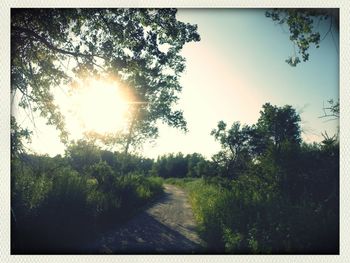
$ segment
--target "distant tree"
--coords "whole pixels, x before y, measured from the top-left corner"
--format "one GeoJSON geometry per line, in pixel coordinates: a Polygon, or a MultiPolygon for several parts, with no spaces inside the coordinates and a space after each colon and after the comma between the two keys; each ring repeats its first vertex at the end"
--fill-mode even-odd
{"type": "Polygon", "coordinates": [[[167,172],[167,176],[170,177],[176,178],[177,177],[185,177],[188,171],[188,165],[187,160],[183,154],[182,153],[178,153],[176,154],[171,154],[167,155],[166,168],[167,172]]]}
{"type": "Polygon", "coordinates": [[[73,142],[68,145],[66,151],[66,155],[69,161],[71,166],[77,171],[81,173],[86,172],[87,169],[91,166],[100,162],[101,158],[100,149],[95,145],[90,142],[89,142],[82,140],[78,140],[77,142],[73,142]]]}
{"type": "Polygon", "coordinates": [[[246,168],[249,162],[250,158],[249,156],[250,146],[249,142],[250,138],[250,127],[246,125],[242,126],[239,122],[234,122],[229,130],[226,129],[227,126],[225,122],[221,121],[217,124],[217,129],[213,129],[211,133],[214,137],[217,140],[221,143],[222,149],[219,153],[213,156],[213,161],[220,165],[218,166],[224,167],[225,175],[231,177],[236,177],[240,172],[246,168]]]}
{"type": "Polygon", "coordinates": [[[257,123],[253,128],[255,131],[254,135],[257,136],[254,139],[253,145],[261,147],[265,147],[271,143],[275,148],[279,150],[283,143],[286,142],[299,145],[301,142],[301,133],[300,122],[301,120],[299,114],[290,105],[286,105],[282,107],[274,106],[269,103],[265,103],[262,108],[260,112],[260,116],[257,123]]]}
{"type": "Polygon", "coordinates": [[[164,178],[168,178],[169,176],[169,174],[167,168],[167,157],[163,155],[164,156],[158,156],[156,161],[153,164],[151,171],[151,175],[155,176],[159,176],[164,178]]]}
{"type": "Polygon", "coordinates": [[[189,154],[185,157],[187,161],[187,177],[201,177],[206,171],[206,161],[204,157],[201,154],[195,153],[191,154],[189,154]]]}
{"type": "Polygon", "coordinates": [[[119,80],[124,88],[129,90],[133,97],[130,102],[128,129],[117,136],[123,138],[125,153],[129,151],[130,146],[139,145],[148,138],[155,138],[158,134],[156,123],[159,119],[171,126],[186,130],[186,122],[181,111],[171,108],[178,100],[177,94],[183,89],[179,83],[179,78],[185,67],[185,60],[180,54],[182,47],[188,42],[200,40],[197,30],[197,26],[181,22],[176,19],[177,9],[35,9],[13,8],[11,12],[11,94],[20,94],[20,101],[19,106],[30,111],[39,111],[41,115],[46,118],[48,124],[56,126],[61,132],[61,141],[67,141],[68,134],[64,125],[64,118],[55,102],[51,90],[62,84],[72,83],[73,79],[101,76],[111,76],[119,80]]]}
{"type": "Polygon", "coordinates": [[[160,156],[157,159],[153,164],[150,174],[155,176],[159,176],[164,178],[168,178],[170,177],[175,178],[194,177],[198,177],[205,176],[201,173],[209,173],[209,164],[207,160],[200,154],[196,153],[191,154],[187,154],[186,156],[179,152],[180,153],[174,154],[168,154],[160,156]]]}
{"type": "Polygon", "coordinates": [[[142,174],[146,175],[146,176],[150,175],[150,172],[152,168],[154,161],[153,159],[147,158],[141,158],[139,163],[138,164],[139,171],[143,173],[142,174]]]}
{"type": "MultiPolygon", "coordinates": [[[[301,56],[303,61],[305,62],[309,60],[309,49],[311,45],[315,45],[317,49],[321,42],[330,33],[333,38],[332,30],[339,30],[339,9],[301,9],[303,8],[296,9],[290,8],[292,9],[276,9],[270,10],[265,13],[266,17],[270,18],[277,23],[281,25],[285,24],[288,26],[290,33],[290,39],[297,48],[298,52],[301,56]],[[314,27],[318,24],[323,20],[329,20],[329,28],[321,40],[321,35],[317,28],[314,27]]],[[[289,65],[294,67],[301,62],[300,58],[295,53],[286,60],[289,65]]]]}
{"type": "Polygon", "coordinates": [[[216,170],[214,166],[213,162],[212,162],[208,160],[202,160],[198,162],[196,166],[197,176],[198,177],[205,178],[212,177],[216,176],[216,170]]]}

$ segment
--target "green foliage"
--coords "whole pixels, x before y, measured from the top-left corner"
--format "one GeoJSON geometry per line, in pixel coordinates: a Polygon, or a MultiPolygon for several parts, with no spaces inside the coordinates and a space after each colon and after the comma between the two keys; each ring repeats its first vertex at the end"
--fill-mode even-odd
{"type": "Polygon", "coordinates": [[[64,119],[54,101],[51,91],[61,84],[73,83],[77,79],[102,76],[116,78],[133,97],[129,113],[129,129],[124,133],[119,134],[125,146],[126,154],[130,145],[138,145],[147,138],[155,138],[158,133],[156,122],[160,120],[174,127],[186,130],[186,122],[183,117],[182,111],[171,109],[178,99],[177,95],[182,89],[179,83],[179,78],[185,67],[185,60],[180,54],[182,48],[186,43],[200,40],[196,26],[176,20],[176,9],[61,9],[57,8],[41,9],[16,8],[11,10],[11,93],[18,91],[22,96],[19,106],[26,109],[38,110],[42,116],[47,119],[48,124],[53,125],[61,131],[61,139],[66,142],[68,135],[64,128],[64,119]]]}
{"type": "Polygon", "coordinates": [[[260,112],[260,116],[256,125],[256,128],[258,132],[262,133],[266,141],[264,142],[267,146],[271,141],[276,148],[280,148],[284,142],[288,142],[294,144],[298,144],[301,142],[300,117],[296,112],[290,105],[286,105],[282,107],[273,106],[269,103],[267,103],[262,106],[262,110],[260,112]]]}
{"type": "Polygon", "coordinates": [[[255,253],[259,254],[274,253],[324,253],[335,254],[339,252],[339,142],[337,137],[325,134],[322,143],[306,144],[301,141],[299,124],[300,117],[291,106],[277,107],[267,103],[263,107],[260,117],[255,125],[245,127],[236,122],[228,130],[224,122],[220,122],[212,133],[222,145],[223,150],[216,155],[222,158],[220,163],[208,161],[198,154],[186,155],[179,153],[159,157],[156,162],[137,156],[102,150],[91,142],[79,141],[68,146],[65,157],[58,156],[54,157],[20,154],[12,157],[11,176],[11,194],[13,251],[23,253],[47,252],[54,248],[71,248],[85,239],[87,243],[95,231],[99,232],[126,220],[141,207],[162,192],[162,183],[172,183],[187,189],[202,238],[206,241],[209,251],[221,253],[255,253]],[[231,166],[233,160],[240,160],[240,165],[231,166]]]}
{"type": "Polygon", "coordinates": [[[109,165],[114,172],[117,176],[125,175],[131,172],[138,172],[147,176],[153,165],[153,160],[148,158],[141,157],[136,155],[132,155],[119,152],[112,152],[105,150],[103,150],[99,147],[92,141],[83,140],[79,140],[76,142],[71,142],[67,147],[65,153],[71,166],[76,170],[81,173],[89,173],[93,166],[103,162],[109,165]]]}
{"type": "Polygon", "coordinates": [[[243,172],[248,169],[256,159],[268,152],[278,155],[284,145],[298,146],[301,143],[300,117],[292,107],[288,105],[282,107],[274,106],[269,103],[265,103],[262,107],[258,121],[255,125],[250,126],[246,125],[241,126],[240,122],[234,122],[229,130],[227,124],[222,121],[218,123],[217,128],[212,130],[211,134],[221,144],[222,150],[212,157],[213,161],[216,165],[220,175],[229,178],[237,178],[243,172]]]}
{"type": "Polygon", "coordinates": [[[240,123],[234,123],[229,130],[224,122],[220,122],[212,134],[221,143],[223,150],[214,156],[214,161],[217,165],[214,173],[201,179],[191,180],[169,178],[165,181],[186,188],[190,195],[190,199],[202,238],[206,241],[208,252],[243,254],[250,253],[260,254],[279,253],[299,253],[303,254],[314,253],[335,254],[339,252],[339,143],[335,137],[325,136],[323,142],[311,144],[302,143],[300,135],[300,117],[291,106],[277,107],[267,103],[263,107],[260,117],[255,125],[241,127],[240,123]],[[232,160],[243,152],[247,153],[247,158],[242,159],[243,166],[232,166],[232,160]],[[222,158],[218,164],[218,157],[222,158]]]}
{"type": "MultiPolygon", "coordinates": [[[[265,13],[266,17],[270,18],[277,23],[281,25],[285,24],[288,26],[290,33],[290,39],[298,49],[298,53],[301,55],[304,62],[309,60],[309,50],[311,45],[315,45],[318,49],[321,41],[321,36],[316,25],[315,20],[318,19],[318,26],[321,20],[329,20],[329,29],[323,38],[325,38],[334,27],[339,31],[339,11],[336,9],[294,9],[290,9],[276,9],[270,10],[265,13]]],[[[300,58],[295,54],[286,60],[289,65],[294,67],[301,62],[300,58]]]]}
{"type": "Polygon", "coordinates": [[[31,132],[27,129],[20,128],[20,127],[16,121],[15,117],[11,116],[11,130],[10,128],[11,136],[11,158],[15,158],[19,156],[20,154],[24,152],[24,148],[23,141],[30,141],[30,138],[31,132]]]}
{"type": "Polygon", "coordinates": [[[40,174],[34,174],[32,169],[24,163],[18,159],[13,159],[11,165],[11,186],[12,208],[14,210],[18,213],[19,216],[25,216],[29,213],[35,213],[35,209],[40,205],[51,188],[52,184],[51,180],[47,177],[40,174]]]}
{"type": "Polygon", "coordinates": [[[92,143],[87,141],[81,140],[79,140],[75,143],[71,143],[71,144],[67,146],[66,153],[65,153],[69,160],[72,167],[80,173],[81,173],[85,172],[87,168],[97,163],[101,160],[100,152],[98,147],[92,143]]]}
{"type": "Polygon", "coordinates": [[[106,162],[102,161],[98,163],[94,164],[89,167],[89,171],[88,173],[92,178],[96,179],[99,190],[103,192],[110,192],[111,190],[114,186],[115,175],[113,171],[111,166],[109,166],[106,162]]]}
{"type": "Polygon", "coordinates": [[[222,248],[223,244],[221,228],[220,215],[223,211],[219,209],[223,207],[218,207],[218,199],[222,196],[224,189],[210,184],[206,184],[203,180],[198,180],[188,184],[187,189],[189,190],[191,203],[194,210],[196,220],[199,224],[199,230],[203,238],[207,243],[208,248],[218,251],[222,248]]]}
{"type": "Polygon", "coordinates": [[[81,141],[76,144],[72,144],[67,151],[67,155],[63,158],[59,156],[53,157],[22,154],[20,159],[15,157],[12,161],[11,172],[11,206],[13,214],[12,229],[12,249],[14,253],[56,253],[79,252],[79,248],[86,242],[91,243],[98,233],[117,226],[129,218],[144,205],[162,193],[162,179],[158,177],[150,177],[141,172],[144,168],[141,157],[134,157],[134,166],[130,166],[128,174],[121,173],[102,159],[108,156],[110,161],[115,160],[124,155],[102,152],[98,148],[81,141]],[[139,168],[135,160],[139,160],[139,168]]]}
{"type": "Polygon", "coordinates": [[[337,253],[338,249],[339,229],[339,207],[338,177],[339,171],[335,163],[338,158],[336,154],[337,145],[333,145],[332,154],[321,148],[311,148],[307,145],[294,157],[296,166],[288,166],[283,162],[287,162],[290,157],[278,164],[268,157],[229,183],[223,183],[218,180],[205,180],[199,179],[189,182],[172,182],[183,187],[189,191],[192,205],[202,238],[206,241],[208,251],[223,253],[294,253],[337,253]],[[316,168],[316,163],[322,163],[321,167],[316,168]]]}
{"type": "Polygon", "coordinates": [[[240,122],[234,122],[229,130],[226,130],[226,123],[220,121],[217,126],[217,129],[213,129],[211,133],[216,140],[220,142],[223,150],[216,154],[212,157],[213,161],[217,164],[221,171],[220,173],[226,177],[235,178],[242,170],[246,169],[246,166],[250,164],[251,159],[249,155],[250,149],[249,141],[250,139],[251,127],[244,125],[242,128],[240,122]]]}
{"type": "Polygon", "coordinates": [[[152,167],[151,174],[157,176],[164,178],[172,178],[195,177],[200,177],[208,173],[209,166],[209,162],[201,155],[197,153],[189,154],[185,156],[181,153],[176,154],[171,154],[160,156],[157,159],[154,163],[152,167]]]}
{"type": "Polygon", "coordinates": [[[187,178],[168,178],[164,180],[165,183],[170,184],[176,185],[180,187],[184,187],[188,184],[186,183],[192,182],[198,180],[198,178],[191,178],[185,177],[187,178]]]}
{"type": "Polygon", "coordinates": [[[118,178],[118,184],[121,188],[122,193],[121,195],[123,199],[121,199],[125,202],[121,204],[129,204],[134,202],[135,206],[144,204],[148,200],[152,198],[155,195],[160,193],[162,188],[162,179],[155,177],[145,177],[141,175],[137,174],[129,174],[129,175],[118,178]]]}

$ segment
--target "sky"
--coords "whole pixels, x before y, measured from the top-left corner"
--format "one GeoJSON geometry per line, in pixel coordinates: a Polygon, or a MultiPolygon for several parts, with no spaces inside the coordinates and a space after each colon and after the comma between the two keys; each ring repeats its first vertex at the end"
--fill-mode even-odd
{"type": "MultiPolygon", "coordinates": [[[[146,143],[141,154],[154,159],[161,154],[181,152],[185,154],[197,152],[208,158],[220,150],[220,144],[209,134],[221,119],[229,125],[238,120],[243,124],[254,124],[258,119],[262,105],[267,102],[279,106],[292,105],[301,116],[302,137],[307,142],[320,141],[325,130],[330,136],[338,131],[338,121],[330,121],[320,118],[323,114],[323,105],[328,99],[339,99],[339,71],[338,34],[333,31],[333,38],[330,33],[321,43],[319,49],[310,48],[310,61],[291,67],[284,60],[294,54],[294,47],[290,41],[287,27],[275,24],[272,20],[265,17],[263,9],[179,9],[177,16],[179,20],[198,25],[198,31],[201,37],[201,42],[187,43],[181,52],[186,60],[186,70],[180,81],[183,88],[176,108],[183,109],[189,132],[185,133],[179,130],[159,124],[159,138],[153,143],[146,143]]],[[[38,118],[35,122],[35,132],[29,147],[36,153],[53,155],[64,153],[64,145],[60,143],[57,132],[54,127],[45,125],[45,120],[38,118]]],[[[64,92],[57,92],[55,97],[67,119],[67,124],[74,138],[79,138],[82,124],[68,107],[70,100],[64,92]]],[[[319,23],[321,39],[328,29],[328,23],[319,23]]],[[[23,118],[24,123],[28,122],[24,113],[16,113],[23,118]]]]}

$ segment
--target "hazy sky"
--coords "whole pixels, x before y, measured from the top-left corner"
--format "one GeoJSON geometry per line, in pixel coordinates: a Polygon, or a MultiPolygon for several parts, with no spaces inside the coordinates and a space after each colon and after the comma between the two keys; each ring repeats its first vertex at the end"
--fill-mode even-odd
{"type": "MultiPolygon", "coordinates": [[[[264,15],[264,9],[178,9],[178,19],[182,21],[197,24],[201,38],[200,42],[186,44],[181,54],[186,58],[186,70],[181,79],[183,90],[177,107],[183,110],[190,131],[186,134],[176,129],[160,125],[160,135],[155,145],[145,144],[143,155],[150,157],[155,157],[160,154],[175,152],[191,153],[198,152],[209,157],[220,149],[220,145],[210,135],[210,131],[215,128],[218,121],[223,120],[230,126],[234,121],[239,121],[244,124],[252,124],[257,121],[261,107],[264,103],[269,102],[274,105],[282,106],[286,104],[292,105],[301,115],[304,140],[309,142],[322,140],[321,132],[326,131],[330,134],[334,134],[337,129],[338,122],[321,119],[323,103],[330,99],[339,99],[339,72],[338,33],[333,31],[333,39],[330,33],[322,42],[319,49],[310,48],[310,61],[299,64],[296,68],[289,66],[284,60],[294,53],[293,45],[289,40],[288,27],[276,25],[264,15]]],[[[31,149],[39,153],[48,153],[52,155],[64,152],[64,147],[59,141],[57,132],[54,128],[44,125],[45,121],[36,120],[36,132],[32,139],[31,149]]],[[[74,136],[78,137],[79,122],[68,116],[70,126],[74,136]]],[[[57,99],[64,108],[68,100],[63,93],[58,93],[57,99]]],[[[319,28],[320,32],[324,34],[328,28],[328,24],[320,23],[319,28]]],[[[67,115],[72,114],[67,111],[67,115]]]]}

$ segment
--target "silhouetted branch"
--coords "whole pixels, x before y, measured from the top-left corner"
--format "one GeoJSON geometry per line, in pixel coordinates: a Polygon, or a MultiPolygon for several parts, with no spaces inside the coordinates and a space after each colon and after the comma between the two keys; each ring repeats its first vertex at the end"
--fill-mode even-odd
{"type": "Polygon", "coordinates": [[[77,57],[86,57],[92,59],[94,58],[92,57],[98,57],[104,59],[106,59],[104,57],[94,54],[86,54],[79,52],[74,52],[62,49],[57,47],[53,44],[49,42],[46,38],[33,31],[29,29],[16,26],[12,26],[12,30],[22,32],[29,36],[31,36],[42,43],[50,49],[54,51],[58,52],[62,54],[71,55],[77,57]]]}

